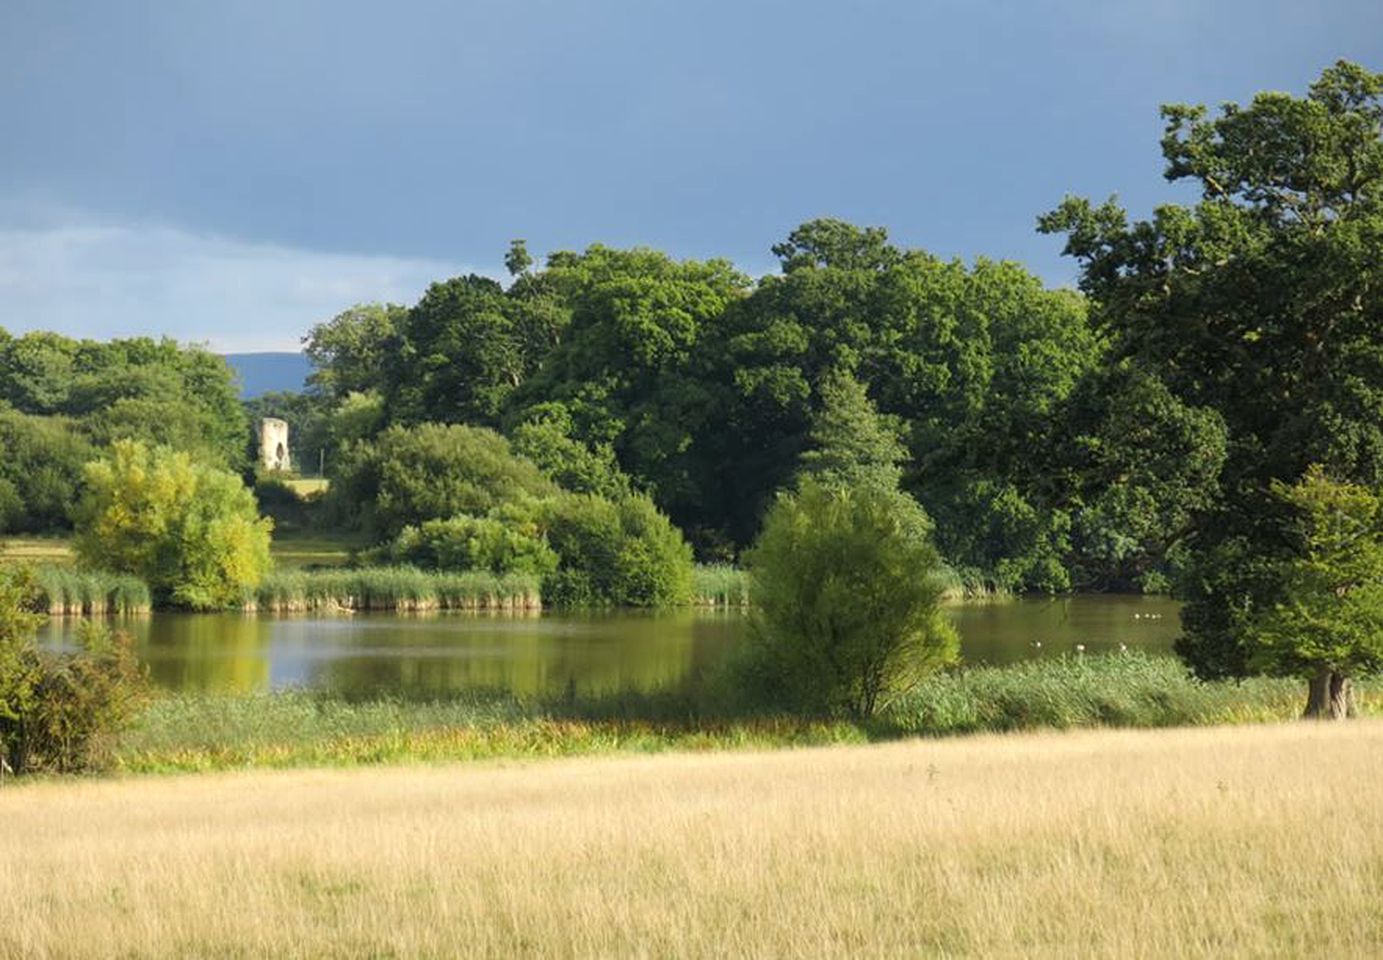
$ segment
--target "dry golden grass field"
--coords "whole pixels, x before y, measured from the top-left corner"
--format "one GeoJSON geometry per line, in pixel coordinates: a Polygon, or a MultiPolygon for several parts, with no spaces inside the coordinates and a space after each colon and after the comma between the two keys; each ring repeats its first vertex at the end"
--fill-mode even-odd
{"type": "Polygon", "coordinates": [[[747,754],[673,755],[482,765],[233,774],[37,783],[0,790],[0,952],[6,956],[561,956],[640,957],[955,956],[1072,957],[1383,956],[1383,721],[1184,730],[1021,735],[747,754]]]}

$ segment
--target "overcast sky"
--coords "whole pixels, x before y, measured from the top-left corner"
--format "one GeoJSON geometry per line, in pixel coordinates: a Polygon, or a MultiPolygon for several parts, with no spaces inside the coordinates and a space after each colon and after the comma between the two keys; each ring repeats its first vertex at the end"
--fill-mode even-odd
{"type": "Polygon", "coordinates": [[[824,214],[887,227],[897,242],[949,256],[1018,258],[1056,285],[1074,276],[1057,240],[1034,234],[1034,218],[1069,193],[1120,197],[1138,213],[1179,194],[1161,180],[1159,103],[1243,100],[1262,88],[1302,92],[1323,67],[1343,56],[1383,70],[1383,4],[1375,0],[1163,0],[1151,2],[697,0],[418,2],[0,0],[0,326],[97,337],[164,333],[227,350],[294,349],[306,327],[361,299],[413,303],[429,281],[472,270],[498,275],[509,239],[523,236],[535,254],[592,244],[650,245],[683,257],[728,256],[754,275],[774,269],[769,247],[801,221],[824,214]]]}

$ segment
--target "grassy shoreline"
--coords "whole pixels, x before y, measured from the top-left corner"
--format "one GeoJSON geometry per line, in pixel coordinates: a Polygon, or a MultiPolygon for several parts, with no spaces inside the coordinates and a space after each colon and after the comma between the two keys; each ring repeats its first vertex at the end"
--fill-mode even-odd
{"type": "MultiPolygon", "coordinates": [[[[416,702],[388,698],[355,703],[325,694],[294,691],[249,696],[169,695],[152,701],[136,724],[112,745],[113,770],[128,774],[217,771],[229,769],[319,767],[490,759],[529,759],[600,754],[761,749],[1039,730],[1184,727],[1288,721],[1299,716],[1305,692],[1300,681],[1261,678],[1241,683],[1200,683],[1171,658],[1120,654],[1034,662],[1006,667],[983,667],[936,675],[881,716],[867,722],[793,717],[716,704],[714,693],[632,694],[592,700],[524,701],[509,695],[477,693],[444,701],[416,702]]],[[[1364,714],[1383,714],[1383,682],[1359,690],[1364,714]]]]}

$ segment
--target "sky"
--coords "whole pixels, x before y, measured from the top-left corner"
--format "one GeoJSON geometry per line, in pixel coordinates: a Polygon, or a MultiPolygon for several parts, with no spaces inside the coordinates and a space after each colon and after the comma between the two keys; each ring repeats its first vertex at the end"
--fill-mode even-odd
{"type": "Polygon", "coordinates": [[[51,329],[75,336],[169,335],[222,350],[295,350],[308,327],[359,301],[415,302],[429,282],[469,271],[499,276],[509,240],[523,237],[536,255],[598,243],[653,246],[681,258],[728,257],[754,276],[777,268],[769,249],[799,223],[823,215],[887,228],[895,242],[949,257],[1018,259],[1054,286],[1073,282],[1075,266],[1061,255],[1061,239],[1035,234],[1035,218],[1069,194],[1120,198],[1136,215],[1188,193],[1162,180],[1160,103],[1245,101],[1261,89],[1301,91],[1339,57],[1383,70],[1383,4],[1375,0],[1086,0],[762,0],[538,0],[357,2],[353,0],[122,1],[0,0],[0,326],[10,330],[51,329]]]}

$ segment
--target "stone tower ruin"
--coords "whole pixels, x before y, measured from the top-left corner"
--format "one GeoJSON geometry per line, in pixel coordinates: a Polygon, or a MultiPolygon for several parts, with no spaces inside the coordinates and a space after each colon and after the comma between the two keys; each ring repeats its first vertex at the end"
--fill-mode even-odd
{"type": "Polygon", "coordinates": [[[263,418],[260,423],[259,435],[260,449],[260,462],[263,469],[270,471],[286,471],[290,469],[290,459],[288,443],[288,424],[284,420],[273,418],[263,418]]]}

